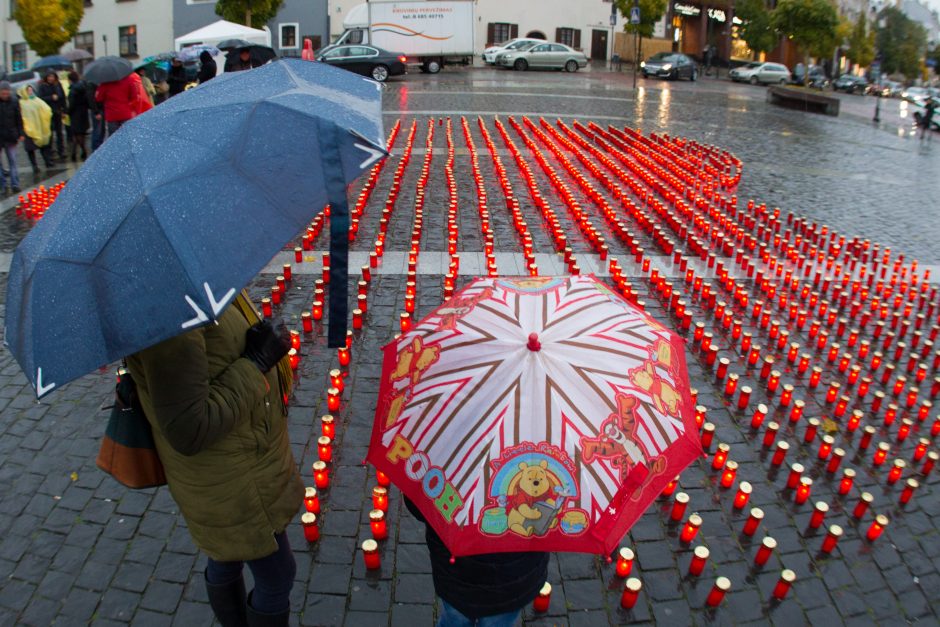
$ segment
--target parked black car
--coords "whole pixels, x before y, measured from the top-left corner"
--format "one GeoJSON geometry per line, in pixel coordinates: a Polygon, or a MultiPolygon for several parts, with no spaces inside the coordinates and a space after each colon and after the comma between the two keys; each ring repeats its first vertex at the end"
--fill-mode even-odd
{"type": "Polygon", "coordinates": [[[843,91],[847,93],[864,94],[869,90],[869,83],[864,77],[844,74],[833,82],[833,88],[837,91],[843,91]]]}
{"type": "Polygon", "coordinates": [[[684,54],[668,52],[659,52],[640,64],[644,79],[652,76],[669,79],[687,78],[692,81],[696,81],[698,72],[695,62],[684,54]]]}
{"type": "Polygon", "coordinates": [[[383,82],[390,76],[406,74],[406,56],[391,52],[369,45],[334,46],[319,52],[316,60],[360,74],[367,76],[379,82],[383,82]]]}

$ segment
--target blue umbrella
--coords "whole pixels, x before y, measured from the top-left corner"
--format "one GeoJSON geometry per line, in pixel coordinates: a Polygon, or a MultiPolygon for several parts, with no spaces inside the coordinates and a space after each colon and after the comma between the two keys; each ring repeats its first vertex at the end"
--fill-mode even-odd
{"type": "Polygon", "coordinates": [[[72,61],[61,55],[51,55],[40,58],[32,67],[32,69],[36,70],[61,68],[68,69],[72,68],[72,61]]]}
{"type": "Polygon", "coordinates": [[[215,56],[220,55],[220,50],[215,46],[204,44],[200,44],[184,48],[177,53],[177,57],[181,59],[184,62],[192,62],[198,60],[200,55],[204,51],[208,51],[210,55],[215,56]]]}
{"type": "Polygon", "coordinates": [[[335,347],[345,342],[348,226],[347,185],[385,156],[380,93],[376,83],[339,69],[290,58],[249,71],[228,74],[175,97],[127,123],[90,157],[14,253],[8,280],[5,341],[40,396],[92,370],[185,331],[215,321],[234,297],[325,204],[331,203],[331,260],[336,279],[330,281],[330,340],[335,347]]]}

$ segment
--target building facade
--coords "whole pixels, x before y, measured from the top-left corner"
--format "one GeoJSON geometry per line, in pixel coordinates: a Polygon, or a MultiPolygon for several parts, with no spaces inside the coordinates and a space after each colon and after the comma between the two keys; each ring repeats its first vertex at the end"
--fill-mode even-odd
{"type": "MultiPolygon", "coordinates": [[[[72,41],[63,45],[62,52],[80,47],[95,56],[118,55],[133,60],[173,49],[173,35],[171,15],[172,7],[166,2],[150,0],[85,0],[84,15],[77,33],[72,41]]],[[[16,4],[15,0],[0,1],[0,28],[3,44],[3,65],[9,71],[27,69],[38,59],[38,55],[27,46],[18,23],[12,17],[16,4]]]]}
{"type": "MultiPolygon", "coordinates": [[[[277,16],[265,26],[271,33],[271,45],[279,56],[300,56],[304,38],[311,38],[315,50],[328,42],[327,0],[285,0],[284,4],[277,16]]],[[[215,12],[215,0],[172,0],[173,11],[172,24],[174,37],[179,37],[221,19],[215,12]]]]}

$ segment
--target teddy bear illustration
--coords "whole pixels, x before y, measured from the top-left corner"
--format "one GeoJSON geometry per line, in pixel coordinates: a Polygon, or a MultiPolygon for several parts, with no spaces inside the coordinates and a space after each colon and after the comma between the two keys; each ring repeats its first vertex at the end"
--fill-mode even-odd
{"type": "Polygon", "coordinates": [[[629,377],[632,383],[650,395],[654,405],[658,411],[678,417],[680,397],[679,393],[656,373],[652,362],[646,360],[641,367],[629,371],[629,377]]]}
{"type": "Polygon", "coordinates": [[[557,517],[553,517],[559,508],[556,508],[555,489],[559,484],[547,472],[547,462],[543,460],[537,465],[531,465],[524,462],[519,463],[519,473],[513,482],[514,486],[510,492],[506,506],[508,528],[521,536],[543,535],[558,524],[557,517]],[[552,515],[553,519],[550,524],[538,523],[545,515],[552,515]],[[542,508],[537,507],[541,504],[542,508]]]}
{"type": "Polygon", "coordinates": [[[492,297],[493,293],[493,288],[487,287],[480,292],[476,294],[468,296],[461,296],[453,298],[445,303],[437,312],[440,317],[440,328],[447,330],[455,331],[457,320],[469,313],[479,303],[492,297]]]}

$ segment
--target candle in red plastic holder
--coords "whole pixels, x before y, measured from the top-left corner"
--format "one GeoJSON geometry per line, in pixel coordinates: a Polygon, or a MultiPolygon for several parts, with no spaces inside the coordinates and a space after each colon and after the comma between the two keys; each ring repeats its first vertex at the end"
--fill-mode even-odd
{"type": "Polygon", "coordinates": [[[733,503],[733,507],[736,509],[743,509],[748,503],[752,491],[752,487],[750,483],[746,481],[740,481],[733,503]]]}
{"type": "Polygon", "coordinates": [[[304,333],[311,333],[313,330],[313,325],[310,312],[302,312],[301,316],[302,328],[304,333]]]}
{"type": "Polygon", "coordinates": [[[340,410],[340,393],[338,389],[334,387],[328,389],[327,405],[330,412],[334,413],[340,410]]]}
{"type": "Polygon", "coordinates": [[[776,540],[769,536],[764,537],[758,550],[755,556],[754,563],[759,566],[764,566],[777,546],[776,540]]]}
{"type": "Polygon", "coordinates": [[[821,460],[827,460],[832,452],[834,442],[834,437],[825,434],[821,439],[817,457],[821,460]]]}
{"type": "Polygon", "coordinates": [[[785,441],[781,441],[777,443],[775,452],[772,458],[771,463],[773,466],[778,467],[782,464],[785,458],[789,448],[789,444],[785,441]]]}
{"type": "Polygon", "coordinates": [[[873,495],[868,492],[863,492],[860,497],[854,509],[852,514],[854,518],[859,519],[864,517],[874,499],[873,495]]]}
{"type": "Polygon", "coordinates": [[[919,482],[913,478],[908,478],[899,498],[899,504],[903,506],[907,504],[911,499],[915,490],[920,486],[919,482]]]}
{"type": "Polygon", "coordinates": [[[372,492],[372,498],[373,508],[386,512],[388,511],[388,492],[386,487],[380,486],[374,486],[372,492]]]}
{"type": "Polygon", "coordinates": [[[684,526],[680,535],[680,541],[688,545],[696,536],[702,523],[702,519],[697,513],[693,513],[689,517],[684,526]]]}
{"type": "Polygon", "coordinates": [[[376,541],[372,539],[366,539],[361,545],[365,566],[367,570],[378,570],[381,566],[381,559],[378,550],[378,545],[376,541]]]}
{"type": "Polygon", "coordinates": [[[805,470],[804,466],[797,462],[791,464],[786,485],[786,489],[796,489],[799,485],[802,475],[805,470]]]}
{"type": "Polygon", "coordinates": [[[839,484],[838,490],[838,494],[844,496],[848,494],[852,489],[856,472],[850,468],[845,468],[843,471],[842,477],[839,484]]]}
{"type": "Polygon", "coordinates": [[[332,439],[335,437],[335,424],[334,417],[330,414],[321,415],[321,433],[322,435],[332,439]]]}
{"type": "Polygon", "coordinates": [[[717,358],[718,352],[718,346],[711,346],[707,352],[705,357],[706,363],[709,367],[713,366],[717,358]]]}
{"type": "Polygon", "coordinates": [[[848,407],[850,400],[849,396],[843,395],[838,398],[835,408],[833,410],[833,415],[836,417],[841,418],[845,413],[848,407]]]}
{"type": "Polygon", "coordinates": [[[883,532],[886,527],[889,523],[889,519],[884,515],[879,514],[873,520],[866,533],[866,537],[869,542],[874,542],[883,532]]]}
{"type": "Polygon", "coordinates": [[[831,381],[825,399],[827,403],[834,403],[838,396],[840,387],[841,387],[840,383],[836,381],[831,381]]]}
{"type": "Polygon", "coordinates": [[[689,501],[689,497],[685,492],[680,492],[675,495],[670,517],[672,521],[679,522],[684,516],[689,501]]]}
{"type": "Polygon", "coordinates": [[[363,325],[363,313],[361,309],[357,308],[352,311],[352,325],[354,330],[358,330],[362,329],[363,325]]]}
{"type": "Polygon", "coordinates": [[[341,366],[347,366],[350,364],[351,356],[351,350],[348,348],[341,347],[337,349],[338,361],[341,366]]]}
{"type": "Polygon", "coordinates": [[[735,373],[728,374],[724,389],[724,393],[728,396],[732,396],[735,392],[738,383],[739,375],[735,373]]]}
{"type": "Polygon", "coordinates": [[[320,504],[318,494],[316,488],[312,487],[306,487],[305,490],[304,503],[306,511],[310,513],[317,514],[320,512],[320,504]]]}
{"type": "Polygon", "coordinates": [[[282,289],[277,285],[273,285],[271,288],[271,300],[273,304],[280,304],[282,300],[282,289]]]}
{"type": "Polygon", "coordinates": [[[851,433],[855,431],[858,427],[864,414],[861,410],[853,410],[853,411],[846,424],[846,429],[851,433]]]}
{"type": "Polygon", "coordinates": [[[787,595],[796,577],[794,572],[790,569],[786,569],[781,572],[780,577],[777,582],[772,593],[773,598],[778,601],[783,600],[787,595]]]}
{"type": "Polygon", "coordinates": [[[912,458],[914,462],[920,462],[927,453],[930,442],[931,441],[923,437],[918,439],[918,443],[915,448],[912,458]]]}
{"type": "Polygon", "coordinates": [[[779,386],[780,379],[781,373],[776,370],[772,370],[770,373],[767,384],[767,390],[772,393],[776,391],[779,386]]]}
{"type": "Polygon", "coordinates": [[[886,442],[880,442],[877,447],[873,456],[873,465],[876,467],[880,466],[886,461],[888,453],[890,452],[890,445],[886,442]]]}
{"type": "Polygon", "coordinates": [[[320,436],[317,441],[318,451],[319,460],[328,463],[332,461],[332,439],[326,436],[320,436]]]}
{"type": "Polygon", "coordinates": [[[808,385],[810,389],[815,389],[819,384],[821,377],[822,373],[822,369],[818,366],[813,366],[808,385]]]}
{"type": "Polygon", "coordinates": [[[329,475],[326,463],[322,461],[313,462],[313,472],[316,488],[321,489],[325,489],[329,487],[329,475]]]}
{"type": "Polygon", "coordinates": [[[771,373],[774,362],[774,358],[771,356],[766,356],[763,360],[763,364],[759,375],[761,379],[768,379],[771,373]]]}
{"type": "Polygon", "coordinates": [[[311,310],[313,319],[317,321],[322,320],[323,314],[323,308],[322,301],[318,300],[314,300],[311,310]]]}
{"type": "Polygon", "coordinates": [[[831,474],[835,473],[839,467],[845,455],[845,450],[838,447],[832,448],[832,454],[826,467],[826,471],[831,474]]]}
{"type": "Polygon", "coordinates": [[[625,609],[631,609],[635,606],[638,599],[638,596],[642,588],[642,582],[637,578],[631,576],[625,583],[621,598],[621,607],[625,609]]]}
{"type": "Polygon", "coordinates": [[[724,443],[719,443],[713,457],[712,466],[712,470],[719,470],[723,468],[727,460],[730,449],[730,446],[724,443]]]}
{"type": "Polygon", "coordinates": [[[629,547],[622,547],[619,551],[616,566],[616,574],[618,577],[625,578],[630,574],[635,556],[634,552],[629,547]]]}
{"type": "Polygon", "coordinates": [[[267,297],[261,299],[262,315],[265,318],[271,318],[273,313],[271,299],[267,297]]]}
{"type": "Polygon", "coordinates": [[[808,477],[802,477],[794,495],[794,502],[798,505],[802,505],[808,500],[811,493],[812,485],[812,479],[808,477]]]}
{"type": "Polygon", "coordinates": [[[716,370],[716,376],[715,374],[717,380],[723,380],[727,374],[727,370],[730,363],[730,360],[726,358],[719,358],[719,364],[716,370]]]}
{"type": "Polygon", "coordinates": [[[707,413],[707,408],[701,405],[695,405],[695,418],[696,424],[699,428],[703,428],[706,421],[707,413]]]}
{"type": "Polygon", "coordinates": [[[338,392],[342,392],[344,389],[344,378],[341,369],[331,369],[328,374],[331,387],[336,389],[338,392]]]}
{"type": "Polygon", "coordinates": [[[703,571],[709,557],[710,553],[707,547],[699,546],[694,549],[693,554],[688,571],[690,575],[699,576],[703,571]]]}
{"type": "Polygon", "coordinates": [[[933,403],[929,400],[925,399],[922,402],[919,408],[918,407],[917,420],[920,422],[924,422],[929,415],[932,409],[933,403]]]}
{"type": "Polygon", "coordinates": [[[752,389],[748,386],[744,385],[746,386],[742,386],[737,404],[739,409],[745,409],[749,402],[752,393],[752,389]]]}
{"type": "Polygon", "coordinates": [[[807,427],[804,433],[804,443],[810,443],[816,438],[818,430],[820,423],[819,419],[815,418],[810,418],[807,422],[807,427]]]}
{"type": "Polygon", "coordinates": [[[777,433],[779,429],[779,424],[774,421],[771,421],[767,423],[762,443],[765,448],[768,448],[773,445],[777,433]]]}
{"type": "Polygon", "coordinates": [[[753,536],[760,524],[764,516],[764,512],[760,508],[754,507],[749,511],[749,516],[744,525],[742,533],[747,536],[753,536]]]}
{"type": "Polygon", "coordinates": [[[711,446],[713,439],[715,431],[715,425],[707,421],[702,427],[701,440],[702,448],[707,449],[711,446]]]}
{"type": "Polygon", "coordinates": [[[737,462],[729,459],[726,463],[721,475],[720,482],[720,486],[723,488],[730,488],[734,482],[738,466],[737,462]]]}
{"type": "Polygon", "coordinates": [[[552,587],[550,583],[545,582],[541,588],[538,594],[533,601],[533,610],[536,612],[543,613],[548,611],[550,604],[552,587]]]}
{"type": "Polygon", "coordinates": [[[797,368],[798,374],[802,375],[809,369],[810,361],[810,355],[805,353],[800,356],[800,359],[797,368]]]}
{"type": "Polygon", "coordinates": [[[289,364],[292,370],[296,370],[298,368],[300,361],[300,356],[297,349],[291,348],[288,352],[288,356],[289,364]]]}
{"type": "Polygon", "coordinates": [[[300,263],[304,262],[303,261],[303,249],[300,247],[295,247],[294,250],[294,256],[295,262],[300,263]]]}
{"type": "Polygon", "coordinates": [[[309,512],[307,512],[302,515],[301,519],[304,535],[307,542],[315,542],[321,537],[316,514],[309,512]]]}
{"type": "Polygon", "coordinates": [[[829,505],[823,501],[817,501],[814,506],[814,510],[810,520],[809,527],[813,529],[817,529],[822,525],[829,510],[829,505]]]}
{"type": "Polygon", "coordinates": [[[893,463],[892,467],[888,474],[887,479],[888,485],[894,485],[901,478],[905,468],[906,468],[906,461],[902,459],[896,459],[893,463]]]}
{"type": "Polygon", "coordinates": [[[388,539],[388,532],[385,518],[385,514],[382,510],[376,509],[372,509],[369,514],[370,526],[373,537],[373,539],[378,541],[388,539]]]}
{"type": "Polygon", "coordinates": [[[758,406],[751,420],[750,424],[752,429],[757,429],[761,426],[763,422],[766,417],[768,410],[767,406],[761,403],[758,406]]]}
{"type": "Polygon", "coordinates": [[[839,540],[843,534],[843,529],[839,525],[833,524],[828,527],[826,538],[824,539],[820,550],[824,554],[830,554],[835,548],[839,540]]]}
{"type": "Polygon", "coordinates": [[[898,430],[896,437],[899,442],[905,441],[910,434],[912,428],[914,424],[913,421],[907,418],[901,420],[901,424],[898,430]]]}
{"type": "Polygon", "coordinates": [[[667,497],[673,494],[678,484],[679,478],[677,475],[674,479],[667,483],[667,484],[661,493],[661,496],[667,497]]]}
{"type": "Polygon", "coordinates": [[[871,425],[866,425],[863,429],[863,434],[858,446],[859,451],[863,451],[867,449],[870,445],[873,437],[877,430],[871,425]]]}
{"type": "Polygon", "coordinates": [[[718,577],[710,592],[706,599],[706,605],[709,607],[716,607],[722,603],[725,595],[731,586],[730,580],[726,577],[718,577]]]}
{"type": "Polygon", "coordinates": [[[388,476],[383,472],[377,469],[376,470],[376,480],[379,485],[386,488],[390,486],[391,482],[388,476]]]}

